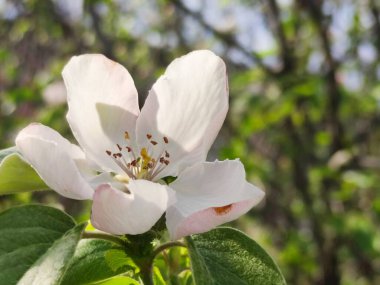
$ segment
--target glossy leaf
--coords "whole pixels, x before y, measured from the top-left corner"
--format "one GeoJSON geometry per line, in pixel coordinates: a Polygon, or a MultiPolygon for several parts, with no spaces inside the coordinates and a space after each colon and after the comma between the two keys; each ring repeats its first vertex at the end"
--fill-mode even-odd
{"type": "Polygon", "coordinates": [[[45,206],[33,205],[28,205],[9,209],[0,214],[0,285],[22,284],[29,285],[50,285],[59,284],[59,281],[69,261],[72,257],[85,225],[83,224],[76,226],[71,217],[57,209],[45,206]]]}
{"type": "Polygon", "coordinates": [[[5,194],[12,194],[22,192],[45,190],[49,189],[36,172],[29,164],[22,159],[20,155],[13,148],[0,151],[0,195],[5,194]]]}
{"type": "Polygon", "coordinates": [[[194,282],[198,285],[214,285],[223,284],[246,285],[282,285],[286,283],[278,267],[272,259],[257,243],[241,232],[237,230],[229,228],[218,228],[209,232],[186,238],[192,265],[194,282]]]}
{"type": "Polygon", "coordinates": [[[62,280],[62,285],[70,285],[75,284],[77,285],[93,283],[99,281],[105,280],[109,278],[134,269],[132,261],[127,257],[123,249],[119,246],[109,241],[94,239],[83,239],[79,244],[72,261],[69,266],[62,280]]]}

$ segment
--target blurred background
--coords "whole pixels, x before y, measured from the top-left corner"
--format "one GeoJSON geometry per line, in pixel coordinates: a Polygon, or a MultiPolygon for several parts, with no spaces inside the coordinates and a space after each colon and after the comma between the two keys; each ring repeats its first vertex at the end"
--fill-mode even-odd
{"type": "MultiPolygon", "coordinates": [[[[195,49],[211,49],[225,60],[228,70],[230,89],[230,108],[227,120],[210,154],[210,159],[240,158],[245,165],[248,179],[266,191],[266,200],[233,224],[247,233],[269,251],[281,268],[289,284],[354,285],[380,284],[380,32],[380,3],[376,0],[254,0],[250,1],[204,0],[137,1],[107,0],[102,1],[64,0],[38,1],[0,0],[0,148],[12,147],[16,133],[33,120],[57,129],[64,136],[72,138],[65,116],[66,110],[65,91],[60,72],[71,56],[83,53],[102,53],[127,67],[135,81],[142,105],[150,87],[173,59],[195,49]]],[[[0,197],[0,210],[30,202],[40,202],[61,207],[81,221],[89,218],[89,204],[62,198],[51,191],[0,197]]]]}

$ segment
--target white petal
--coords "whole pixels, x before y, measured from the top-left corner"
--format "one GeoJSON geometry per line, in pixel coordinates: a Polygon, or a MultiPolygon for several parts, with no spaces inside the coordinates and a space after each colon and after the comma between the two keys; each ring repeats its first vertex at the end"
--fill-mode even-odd
{"type": "Polygon", "coordinates": [[[60,194],[66,197],[79,200],[84,199],[91,199],[94,192],[80,173],[75,161],[80,161],[82,165],[84,160],[84,155],[80,148],[72,144],[61,136],[55,131],[41,124],[31,124],[20,132],[16,138],[16,146],[22,155],[35,169],[48,186],[60,194]]]}
{"type": "Polygon", "coordinates": [[[133,80],[126,69],[119,64],[110,60],[103,55],[90,54],[73,57],[65,67],[62,73],[68,92],[68,100],[69,110],[67,118],[74,135],[90,159],[94,161],[105,170],[112,170],[119,172],[120,170],[113,160],[106,154],[106,149],[114,152],[118,151],[116,144],[123,146],[127,143],[123,137],[126,130],[132,139],[134,138],[136,119],[139,113],[137,92],[133,80]]]}
{"type": "Polygon", "coordinates": [[[150,230],[152,226],[156,223],[166,210],[170,199],[169,197],[171,189],[163,185],[144,180],[131,180],[127,185],[128,189],[131,193],[126,193],[113,187],[109,184],[105,184],[101,185],[96,189],[93,203],[91,221],[95,228],[113,234],[140,234],[150,230]]]}
{"type": "Polygon", "coordinates": [[[175,176],[184,168],[197,162],[204,161],[210,148],[218,133],[225,118],[228,108],[228,85],[225,65],[221,58],[209,51],[204,50],[192,52],[173,61],[168,67],[164,75],[159,78],[152,88],[137,121],[137,134],[138,144],[142,147],[148,147],[151,153],[157,156],[165,149],[170,153],[170,163],[159,177],[170,175],[175,176]],[[152,139],[158,143],[155,147],[147,139],[146,134],[152,134],[152,139]],[[167,137],[169,141],[168,145],[164,143],[163,137],[167,137]]]}
{"type": "Polygon", "coordinates": [[[254,206],[260,202],[264,196],[264,192],[254,186],[246,181],[244,167],[239,160],[225,160],[227,161],[206,162],[197,164],[184,170],[177,179],[169,186],[175,191],[177,201],[168,209],[166,214],[167,224],[170,236],[174,240],[190,234],[205,232],[219,225],[235,219],[248,211],[254,206]]]}

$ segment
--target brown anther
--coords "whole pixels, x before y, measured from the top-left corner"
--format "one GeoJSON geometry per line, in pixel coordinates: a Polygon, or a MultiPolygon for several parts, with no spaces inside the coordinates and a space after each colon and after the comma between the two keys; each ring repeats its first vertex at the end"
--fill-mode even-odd
{"type": "Polygon", "coordinates": [[[130,137],[129,138],[129,133],[126,131],[125,130],[124,137],[127,141],[130,137]]]}
{"type": "Polygon", "coordinates": [[[167,165],[171,162],[168,160],[164,160],[164,164],[167,165]]]}
{"type": "Polygon", "coordinates": [[[132,166],[136,166],[137,165],[137,161],[135,160],[134,160],[130,163],[132,166]]]}
{"type": "Polygon", "coordinates": [[[165,157],[168,158],[171,156],[169,154],[166,150],[165,152],[165,157]]]}
{"type": "Polygon", "coordinates": [[[122,148],[118,143],[117,146],[120,152],[122,149],[122,148]]]}
{"type": "Polygon", "coordinates": [[[128,152],[131,152],[132,150],[132,148],[127,146],[126,148],[128,152]]]}
{"type": "Polygon", "coordinates": [[[112,155],[112,152],[108,150],[106,150],[106,154],[110,156],[112,155]]]}
{"type": "Polygon", "coordinates": [[[221,216],[219,215],[224,215],[231,211],[232,207],[232,204],[230,204],[225,206],[219,207],[213,207],[214,212],[218,215],[221,216]]]}
{"type": "Polygon", "coordinates": [[[160,157],[159,161],[160,163],[164,163],[165,159],[164,157],[160,157]]]}
{"type": "Polygon", "coordinates": [[[164,135],[163,139],[166,144],[168,144],[169,141],[167,137],[165,136],[164,135]]]}
{"type": "Polygon", "coordinates": [[[118,157],[116,153],[112,155],[115,159],[118,157]]]}
{"type": "Polygon", "coordinates": [[[118,157],[122,157],[122,153],[116,153],[117,158],[118,157]]]}
{"type": "Polygon", "coordinates": [[[150,141],[152,145],[157,145],[157,142],[152,140],[150,141]]]}
{"type": "Polygon", "coordinates": [[[152,137],[152,135],[151,134],[147,134],[146,136],[149,141],[152,137]]]}

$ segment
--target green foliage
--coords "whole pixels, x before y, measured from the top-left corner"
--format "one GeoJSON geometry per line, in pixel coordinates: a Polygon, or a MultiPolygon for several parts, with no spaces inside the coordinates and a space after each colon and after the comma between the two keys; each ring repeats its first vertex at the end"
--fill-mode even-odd
{"type": "Polygon", "coordinates": [[[123,276],[118,276],[120,277],[115,277],[107,280],[105,281],[89,284],[87,285],[142,285],[139,282],[129,277],[123,276]]]}
{"type": "Polygon", "coordinates": [[[13,147],[8,149],[2,150],[0,152],[0,195],[7,194],[12,194],[22,192],[45,190],[49,188],[46,185],[31,166],[23,160],[13,147]]]}
{"type": "Polygon", "coordinates": [[[128,271],[133,273],[136,269],[132,260],[126,255],[124,250],[112,242],[98,239],[84,239],[86,240],[81,240],[73,258],[65,274],[62,279],[61,285],[69,285],[74,284],[78,285],[92,283],[99,281],[101,281],[128,271]]]}
{"type": "Polygon", "coordinates": [[[275,285],[286,284],[286,283],[279,269],[270,256],[254,241],[240,231],[230,228],[217,228],[207,233],[192,236],[186,238],[192,263],[193,277],[197,285],[230,284],[275,285]]]}
{"type": "MultiPolygon", "coordinates": [[[[127,67],[135,82],[140,95],[140,106],[152,84],[172,59],[188,51],[200,48],[213,49],[226,61],[230,88],[230,107],[227,121],[209,157],[241,158],[247,170],[247,178],[266,191],[266,201],[237,223],[238,227],[252,235],[273,254],[289,284],[358,285],[380,284],[380,190],[380,147],[380,87],[379,80],[380,44],[379,1],[338,1],[334,0],[314,1],[214,1],[209,5],[186,10],[186,0],[158,1],[130,5],[128,1],[105,0],[86,1],[80,19],[73,20],[55,4],[62,1],[8,1],[0,7],[0,107],[0,149],[14,145],[14,137],[21,128],[33,121],[41,122],[57,130],[65,137],[73,138],[64,116],[67,111],[67,105],[51,105],[42,98],[50,83],[61,80],[60,71],[71,56],[83,53],[103,53],[127,67]]],[[[21,193],[7,186],[0,193],[18,193],[0,197],[0,210],[6,209],[15,204],[31,202],[59,203],[77,218],[86,213],[88,219],[88,204],[60,198],[51,191],[21,193]]],[[[177,284],[190,275],[185,250],[175,248],[167,251],[156,259],[155,264],[168,284],[177,284]]],[[[20,191],[32,190],[31,185],[25,185],[20,191]]],[[[6,180],[0,177],[0,189],[6,180]]],[[[15,182],[28,183],[35,178],[15,182]]],[[[12,179],[26,178],[25,173],[12,179]]],[[[0,151],[0,161],[6,153],[0,151]]]]}
{"type": "Polygon", "coordinates": [[[59,281],[66,268],[68,262],[74,254],[75,249],[85,225],[83,224],[76,226],[74,221],[68,216],[62,212],[56,209],[44,206],[32,205],[28,205],[10,209],[0,214],[0,285],[25,284],[29,285],[50,284],[60,284],[59,281]]]}

